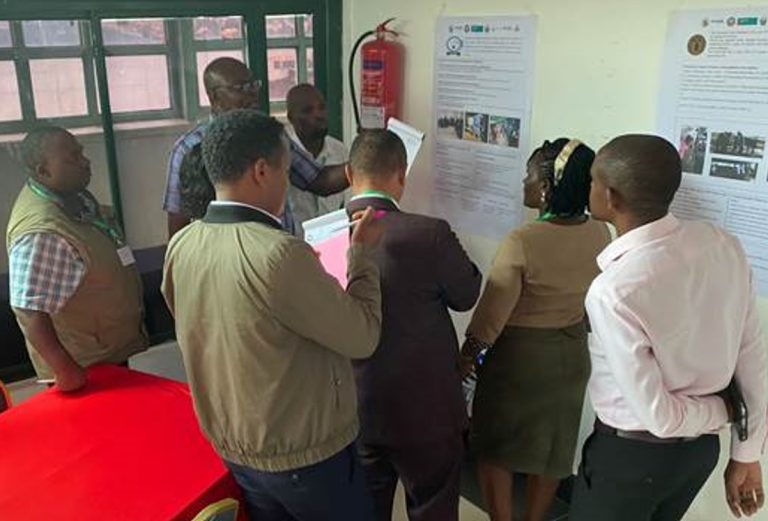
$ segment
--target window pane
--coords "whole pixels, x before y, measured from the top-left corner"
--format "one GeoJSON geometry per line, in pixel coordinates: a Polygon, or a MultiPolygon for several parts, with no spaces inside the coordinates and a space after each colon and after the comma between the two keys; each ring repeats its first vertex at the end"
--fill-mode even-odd
{"type": "Polygon", "coordinates": [[[304,31],[304,35],[308,37],[313,37],[313,15],[304,15],[303,17],[304,31]]]}
{"type": "Polygon", "coordinates": [[[280,15],[276,16],[266,16],[266,26],[267,38],[290,38],[296,36],[295,15],[280,15]]]}
{"type": "Polygon", "coordinates": [[[10,29],[10,25],[8,21],[0,21],[0,47],[10,47],[12,44],[10,29]]]}
{"type": "Polygon", "coordinates": [[[314,70],[314,60],[313,49],[314,48],[310,47],[306,49],[307,79],[308,83],[313,84],[315,83],[314,70]]]}
{"type": "Polygon", "coordinates": [[[17,81],[15,67],[13,61],[0,61],[0,121],[13,121],[20,120],[22,115],[17,81]]]}
{"type": "Polygon", "coordinates": [[[141,45],[164,44],[166,40],[164,19],[128,19],[104,20],[102,24],[103,38],[105,45],[141,45]]]}
{"type": "Polygon", "coordinates": [[[225,50],[223,51],[201,51],[196,53],[199,103],[201,107],[206,107],[210,105],[203,83],[203,73],[208,64],[215,59],[222,57],[231,57],[244,62],[244,54],[243,50],[225,50]]]}
{"type": "Polygon", "coordinates": [[[238,16],[231,16],[229,17],[199,17],[194,20],[194,38],[197,40],[233,40],[242,38],[242,18],[238,16]]]}
{"type": "Polygon", "coordinates": [[[38,118],[46,118],[87,115],[87,103],[83,67],[83,61],[79,58],[68,58],[64,59],[47,59],[29,60],[36,114],[38,118]]]}
{"type": "Polygon", "coordinates": [[[111,108],[115,113],[123,112],[170,109],[170,98],[166,55],[143,55],[141,56],[119,56],[107,57],[107,69],[111,108]]]}
{"type": "Polygon", "coordinates": [[[52,46],[79,46],[80,42],[79,25],[77,21],[71,20],[58,20],[56,21],[23,21],[22,25],[25,45],[29,47],[52,46]]]}
{"type": "Polygon", "coordinates": [[[270,102],[285,100],[288,91],[293,86],[297,84],[297,56],[296,49],[292,48],[286,48],[282,49],[268,49],[267,57],[268,61],[268,72],[269,94],[270,102]]]}

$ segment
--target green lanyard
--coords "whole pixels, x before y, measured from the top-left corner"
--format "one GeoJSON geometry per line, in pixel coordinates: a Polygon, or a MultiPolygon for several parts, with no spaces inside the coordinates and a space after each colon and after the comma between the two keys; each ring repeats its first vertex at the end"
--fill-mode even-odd
{"type": "Polygon", "coordinates": [[[387,200],[393,204],[399,209],[399,204],[392,196],[385,192],[377,190],[367,190],[353,197],[349,201],[353,201],[364,198],[377,198],[387,200]]]}
{"type": "Polygon", "coordinates": [[[555,214],[551,212],[547,211],[538,217],[535,221],[542,222],[546,222],[551,221],[555,219],[562,218],[569,218],[580,217],[585,214],[555,214]]]}
{"type": "Polygon", "coordinates": [[[97,202],[83,193],[78,194],[85,207],[85,211],[79,216],[73,214],[66,207],[62,198],[41,184],[29,178],[26,184],[34,194],[47,201],[54,203],[72,219],[90,224],[94,226],[113,240],[118,247],[124,246],[125,242],[121,233],[104,219],[99,210],[97,202]]]}

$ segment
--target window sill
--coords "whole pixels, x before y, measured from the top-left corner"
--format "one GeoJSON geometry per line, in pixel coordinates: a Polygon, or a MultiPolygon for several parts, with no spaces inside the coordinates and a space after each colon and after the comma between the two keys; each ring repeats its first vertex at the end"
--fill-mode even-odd
{"type": "MultiPolygon", "coordinates": [[[[180,134],[195,125],[195,122],[182,119],[166,119],[164,120],[157,120],[117,123],[114,127],[116,139],[128,137],[143,137],[166,136],[170,134],[180,134]]],[[[93,142],[98,139],[103,140],[103,130],[101,126],[78,127],[68,130],[84,143],[93,142]]],[[[0,134],[0,144],[9,144],[20,143],[26,134],[21,132],[12,134],[0,134]]]]}

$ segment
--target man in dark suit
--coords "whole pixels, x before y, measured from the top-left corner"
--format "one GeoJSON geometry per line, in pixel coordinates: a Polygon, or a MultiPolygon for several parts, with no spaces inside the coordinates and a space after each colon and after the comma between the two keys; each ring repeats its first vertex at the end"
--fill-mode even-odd
{"type": "Polygon", "coordinates": [[[458,519],[459,482],[463,448],[463,433],[467,426],[466,410],[462,394],[457,339],[449,310],[466,311],[473,307],[479,295],[481,275],[445,221],[401,211],[398,202],[405,190],[406,152],[401,140],[389,130],[368,130],[360,134],[352,145],[347,173],[354,195],[346,208],[351,215],[370,207],[376,209],[384,231],[376,256],[381,275],[382,309],[382,331],[379,345],[372,358],[354,363],[358,392],[358,406],[361,424],[359,447],[362,462],[376,503],[378,519],[390,521],[395,490],[398,479],[404,484],[410,521],[449,521],[458,519]]]}

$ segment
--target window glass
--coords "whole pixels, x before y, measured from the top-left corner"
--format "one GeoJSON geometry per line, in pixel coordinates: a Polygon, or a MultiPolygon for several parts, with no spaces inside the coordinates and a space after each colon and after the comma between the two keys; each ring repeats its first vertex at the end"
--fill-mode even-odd
{"type": "Polygon", "coordinates": [[[194,36],[195,40],[233,40],[242,39],[242,18],[238,16],[232,16],[228,17],[201,17],[195,18],[193,28],[194,36]]]}
{"type": "Polygon", "coordinates": [[[12,40],[11,36],[10,25],[8,21],[0,21],[0,47],[8,48],[12,46],[12,40]]]}
{"type": "Polygon", "coordinates": [[[22,116],[17,78],[14,63],[11,61],[0,61],[0,121],[6,122],[20,120],[22,116]]]}
{"type": "Polygon", "coordinates": [[[293,15],[279,15],[275,16],[266,16],[266,26],[267,38],[291,38],[296,36],[296,17],[293,15]]]}
{"type": "Polygon", "coordinates": [[[297,68],[297,52],[295,48],[276,48],[267,50],[269,95],[270,102],[285,100],[288,90],[298,83],[297,68]]]}
{"type": "Polygon", "coordinates": [[[24,40],[24,44],[28,47],[57,46],[79,46],[80,42],[79,23],[74,20],[48,20],[44,21],[22,21],[22,29],[24,40]]]}
{"type": "Polygon", "coordinates": [[[124,19],[106,20],[102,21],[103,40],[105,45],[161,45],[166,42],[165,27],[164,19],[153,18],[151,19],[124,19]]]}
{"type": "Polygon", "coordinates": [[[169,87],[167,57],[163,55],[144,55],[140,56],[117,56],[107,57],[106,63],[111,107],[114,113],[169,109],[171,105],[169,87]]]}
{"type": "Polygon", "coordinates": [[[35,111],[38,118],[48,118],[87,115],[87,101],[82,58],[64,58],[62,59],[34,59],[29,62],[35,106],[35,111]]]}

